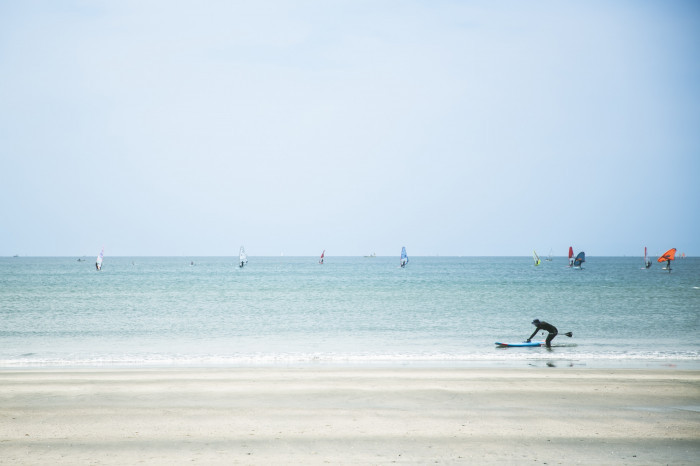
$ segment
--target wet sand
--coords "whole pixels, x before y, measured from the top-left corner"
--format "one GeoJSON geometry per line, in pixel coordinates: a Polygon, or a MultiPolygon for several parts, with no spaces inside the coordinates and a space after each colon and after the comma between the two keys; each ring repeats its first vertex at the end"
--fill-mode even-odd
{"type": "Polygon", "coordinates": [[[700,456],[700,371],[673,370],[517,369],[245,368],[239,369],[50,370],[0,371],[0,464],[393,464],[489,464],[698,464],[700,456]]]}

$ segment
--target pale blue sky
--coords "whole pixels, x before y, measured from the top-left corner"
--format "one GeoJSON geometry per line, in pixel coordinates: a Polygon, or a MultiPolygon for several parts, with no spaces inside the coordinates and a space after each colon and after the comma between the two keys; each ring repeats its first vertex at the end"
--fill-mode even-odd
{"type": "Polygon", "coordinates": [[[590,255],[641,255],[645,245],[656,255],[673,246],[692,256],[700,252],[700,3],[672,1],[529,2],[455,1],[21,1],[0,1],[0,255],[96,255],[104,245],[106,255],[235,255],[242,243],[250,255],[349,255],[397,255],[405,245],[410,255],[494,255],[565,254],[569,245],[590,255]]]}

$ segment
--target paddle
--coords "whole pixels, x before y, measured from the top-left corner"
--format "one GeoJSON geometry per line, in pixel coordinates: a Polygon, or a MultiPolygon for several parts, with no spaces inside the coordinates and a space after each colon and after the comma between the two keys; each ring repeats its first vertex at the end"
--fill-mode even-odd
{"type": "MultiPolygon", "coordinates": [[[[568,337],[572,337],[573,335],[573,333],[571,332],[565,332],[567,333],[563,333],[560,335],[564,335],[568,337]]],[[[527,342],[530,342],[530,340],[527,340],[527,342]]],[[[557,335],[559,335],[558,333],[557,335]]]]}
{"type": "MultiPolygon", "coordinates": [[[[573,335],[573,333],[571,332],[565,332],[567,333],[563,333],[560,335],[564,335],[568,337],[572,337],[573,335]]],[[[558,333],[557,335],[559,335],[558,333]]]]}

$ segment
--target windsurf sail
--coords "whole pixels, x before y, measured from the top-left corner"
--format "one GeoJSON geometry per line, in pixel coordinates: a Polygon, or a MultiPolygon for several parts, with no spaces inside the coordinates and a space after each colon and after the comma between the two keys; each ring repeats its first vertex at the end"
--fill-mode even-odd
{"type": "Polygon", "coordinates": [[[539,266],[541,263],[541,261],[535,250],[533,250],[533,256],[534,264],[535,266],[539,266]]]}
{"type": "Polygon", "coordinates": [[[103,247],[101,251],[99,254],[96,259],[96,270],[100,271],[101,270],[104,256],[104,249],[103,247]]]}
{"type": "Polygon", "coordinates": [[[670,261],[675,260],[676,248],[672,248],[664,253],[663,255],[658,258],[658,262],[670,261]]]}
{"type": "Polygon", "coordinates": [[[647,253],[647,248],[645,245],[644,252],[644,266],[646,269],[650,268],[651,264],[651,262],[648,258],[647,253]]]}
{"type": "Polygon", "coordinates": [[[405,267],[408,262],[408,259],[405,247],[402,247],[400,263],[401,268],[405,267]]]}
{"type": "Polygon", "coordinates": [[[570,267],[573,266],[573,259],[574,253],[572,245],[571,247],[570,245],[568,255],[569,261],[569,265],[570,267]]]}
{"type": "Polygon", "coordinates": [[[239,267],[242,268],[247,264],[247,256],[246,254],[243,246],[241,246],[239,252],[239,267]]]}
{"type": "Polygon", "coordinates": [[[667,251],[661,256],[658,258],[658,262],[666,262],[667,264],[665,268],[664,269],[668,270],[670,273],[671,269],[671,261],[675,260],[676,248],[672,248],[667,251]]]}
{"type": "Polygon", "coordinates": [[[580,252],[576,257],[574,261],[574,266],[577,267],[581,267],[582,263],[585,262],[585,254],[584,252],[580,252]]]}
{"type": "Polygon", "coordinates": [[[319,264],[323,264],[324,262],[325,251],[324,249],[320,257],[319,264]]]}

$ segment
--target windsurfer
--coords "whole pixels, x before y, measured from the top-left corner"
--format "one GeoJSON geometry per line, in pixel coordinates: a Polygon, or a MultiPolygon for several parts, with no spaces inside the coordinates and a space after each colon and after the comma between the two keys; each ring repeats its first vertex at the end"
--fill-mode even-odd
{"type": "Polygon", "coordinates": [[[543,330],[549,332],[546,341],[546,346],[551,349],[551,341],[557,336],[558,332],[557,328],[550,324],[546,322],[536,319],[532,321],[532,325],[536,326],[535,330],[532,334],[527,340],[528,343],[530,343],[532,338],[536,335],[538,331],[543,330]]]}
{"type": "Polygon", "coordinates": [[[658,262],[661,263],[666,262],[666,267],[664,267],[664,270],[668,270],[670,273],[671,269],[671,261],[675,259],[676,248],[672,248],[664,253],[661,257],[658,258],[658,262]]]}

